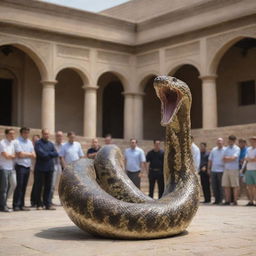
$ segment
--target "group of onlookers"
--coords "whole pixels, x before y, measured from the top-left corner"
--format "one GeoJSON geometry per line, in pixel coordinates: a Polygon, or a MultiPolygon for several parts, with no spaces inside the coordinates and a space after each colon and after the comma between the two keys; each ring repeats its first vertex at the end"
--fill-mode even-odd
{"type": "Polygon", "coordinates": [[[22,127],[20,130],[20,136],[15,140],[15,130],[11,128],[5,130],[5,138],[0,141],[0,211],[9,212],[12,210],[7,205],[7,198],[13,195],[12,206],[13,211],[29,211],[30,209],[25,206],[25,195],[31,168],[34,172],[34,181],[31,193],[31,206],[38,209],[55,210],[52,200],[54,193],[57,180],[63,168],[68,164],[84,156],[80,143],[75,141],[75,132],[68,132],[67,136],[68,140],[66,143],[63,143],[63,132],[59,131],[55,134],[55,144],[49,140],[50,134],[47,129],[43,129],[41,136],[35,134],[32,138],[32,142],[29,138],[30,134],[30,129],[26,127],[22,127]]]}
{"type": "MultiPolygon", "coordinates": [[[[67,132],[67,142],[63,144],[63,131],[57,131],[55,135],[55,141],[54,143],[49,140],[50,134],[47,129],[43,129],[41,135],[34,135],[31,142],[29,138],[30,134],[30,129],[23,126],[20,130],[20,136],[15,139],[15,130],[11,128],[5,130],[5,138],[0,141],[0,211],[8,212],[12,210],[7,205],[7,198],[13,197],[13,203],[12,207],[13,211],[26,211],[30,210],[25,204],[25,195],[30,173],[33,169],[34,179],[30,199],[32,207],[38,209],[55,210],[54,205],[52,201],[57,181],[62,171],[66,165],[85,157],[80,143],[74,140],[77,138],[74,132],[67,132]]],[[[246,183],[248,192],[249,201],[248,206],[253,206],[256,199],[256,136],[250,139],[251,147],[246,147],[246,142],[243,138],[239,140],[239,146],[235,145],[236,139],[232,134],[228,139],[228,145],[224,147],[224,141],[221,137],[217,139],[217,145],[208,153],[206,143],[202,142],[199,149],[193,141],[191,150],[193,158],[193,163],[200,176],[204,199],[204,203],[211,203],[211,186],[215,200],[212,204],[237,205],[238,198],[241,184],[246,183]],[[223,197],[226,199],[223,204],[223,197]]],[[[158,185],[158,197],[162,197],[164,190],[164,177],[163,172],[164,152],[161,148],[161,140],[153,140],[153,149],[149,151],[146,155],[142,149],[138,147],[136,139],[132,138],[130,141],[130,147],[124,150],[125,164],[125,170],[128,176],[135,185],[140,189],[141,181],[141,176],[147,174],[149,182],[149,196],[154,198],[154,190],[156,181],[158,185]]],[[[91,146],[88,150],[86,156],[93,160],[101,147],[100,146],[97,138],[92,140],[91,146]]],[[[104,140],[105,145],[112,144],[112,138],[109,133],[104,140]]]]}
{"type": "Polygon", "coordinates": [[[224,146],[224,142],[223,138],[218,138],[216,143],[217,145],[209,153],[207,150],[206,143],[200,143],[200,150],[198,149],[196,154],[200,160],[196,168],[200,176],[204,199],[204,203],[211,203],[211,192],[212,190],[215,200],[213,204],[231,205],[230,204],[236,205],[242,188],[246,185],[247,191],[247,196],[249,200],[247,206],[254,206],[256,201],[256,135],[250,138],[251,147],[247,147],[246,139],[239,139],[237,146],[236,143],[237,138],[233,135],[229,135],[227,146],[224,146]],[[223,203],[223,197],[225,200],[223,203]]]}

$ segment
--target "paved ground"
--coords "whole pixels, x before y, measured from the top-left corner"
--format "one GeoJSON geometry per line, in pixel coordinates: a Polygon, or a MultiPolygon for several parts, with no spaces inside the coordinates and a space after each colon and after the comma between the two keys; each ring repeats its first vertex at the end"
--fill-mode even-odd
{"type": "MultiPolygon", "coordinates": [[[[88,256],[140,256],[197,255],[217,256],[222,255],[232,256],[241,255],[256,255],[256,207],[234,206],[221,206],[201,205],[197,214],[192,223],[184,234],[171,238],[141,241],[129,241],[111,240],[94,237],[79,230],[68,218],[62,207],[57,207],[57,211],[40,211],[32,210],[29,212],[22,212],[0,213],[0,255],[16,256],[27,255],[35,256],[48,255],[75,256],[79,255],[88,256]]],[[[240,205],[245,204],[245,201],[239,201],[240,205]]]]}

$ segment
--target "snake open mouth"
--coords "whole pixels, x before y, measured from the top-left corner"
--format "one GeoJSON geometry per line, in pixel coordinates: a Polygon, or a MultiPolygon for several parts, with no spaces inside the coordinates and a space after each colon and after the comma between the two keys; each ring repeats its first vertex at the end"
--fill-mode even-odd
{"type": "Polygon", "coordinates": [[[167,87],[163,87],[159,89],[159,94],[162,104],[162,119],[161,123],[165,125],[169,123],[171,120],[174,114],[180,100],[180,96],[178,91],[167,87]]]}

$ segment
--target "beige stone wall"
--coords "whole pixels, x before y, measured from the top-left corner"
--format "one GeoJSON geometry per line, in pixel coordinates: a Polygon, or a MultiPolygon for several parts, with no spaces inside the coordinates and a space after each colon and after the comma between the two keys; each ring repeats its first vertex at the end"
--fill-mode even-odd
{"type": "MultiPolygon", "coordinates": [[[[8,56],[4,56],[1,52],[0,61],[0,70],[8,70],[12,75],[9,77],[13,79],[13,104],[12,121],[13,125],[25,125],[30,127],[39,128],[41,127],[41,92],[42,88],[40,82],[40,75],[38,69],[32,59],[23,52],[17,48],[13,48],[13,52],[8,56]]],[[[0,71],[0,78],[5,78],[5,74],[0,71]]]]}

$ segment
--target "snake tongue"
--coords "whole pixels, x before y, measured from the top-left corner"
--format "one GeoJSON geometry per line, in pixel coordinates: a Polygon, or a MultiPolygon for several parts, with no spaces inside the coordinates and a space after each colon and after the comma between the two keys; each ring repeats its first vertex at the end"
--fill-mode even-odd
{"type": "Polygon", "coordinates": [[[166,87],[164,87],[160,89],[160,93],[159,93],[162,104],[162,120],[161,122],[163,125],[167,125],[171,120],[174,114],[179,101],[179,96],[177,91],[176,90],[172,90],[166,87]]]}

